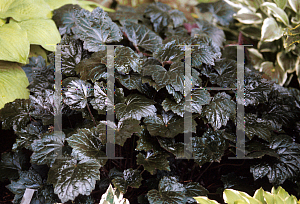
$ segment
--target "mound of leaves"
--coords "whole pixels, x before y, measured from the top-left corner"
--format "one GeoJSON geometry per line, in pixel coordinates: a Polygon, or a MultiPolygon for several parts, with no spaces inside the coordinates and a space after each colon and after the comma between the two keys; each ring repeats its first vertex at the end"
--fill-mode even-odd
{"type": "MultiPolygon", "coordinates": [[[[236,103],[241,98],[236,98],[237,76],[236,48],[232,47],[224,47],[225,35],[223,31],[205,19],[188,22],[182,12],[158,2],[136,8],[122,7],[114,13],[106,13],[99,7],[90,12],[77,6],[67,5],[55,10],[53,18],[62,36],[61,47],[62,96],[56,94],[54,71],[59,62],[53,52],[47,56],[51,63],[47,66],[43,57],[32,57],[27,65],[23,67],[29,80],[30,99],[18,99],[6,105],[0,112],[3,129],[13,129],[17,137],[11,152],[6,152],[1,155],[0,176],[1,181],[8,179],[12,182],[6,187],[15,194],[13,203],[20,203],[26,188],[36,190],[30,203],[54,203],[58,202],[93,203],[104,194],[111,183],[130,203],[153,204],[175,204],[196,203],[192,197],[217,195],[224,188],[232,188],[250,193],[256,190],[257,186],[276,185],[295,191],[297,181],[300,180],[300,89],[283,87],[266,79],[248,63],[245,67],[244,81],[245,129],[245,153],[254,159],[236,160],[229,160],[227,156],[235,156],[236,149],[236,103]],[[185,133],[192,133],[191,148],[195,159],[183,159],[185,146],[185,133]],[[185,106],[186,79],[192,80],[190,106],[185,106]],[[191,46],[191,75],[186,75],[188,61],[185,48],[182,44],[191,46]],[[54,118],[62,112],[62,129],[58,130],[54,128],[54,118]],[[107,158],[106,151],[113,147],[117,158],[107,158]],[[108,140],[108,129],[114,130],[114,146],[108,140]],[[202,87],[234,88],[232,90],[225,91],[207,89],[202,87]],[[192,121],[190,129],[185,129],[185,119],[192,121]],[[106,113],[114,107],[114,119],[106,113]],[[186,29],[188,23],[193,24],[195,28],[190,30],[186,29]],[[114,95],[108,87],[113,88],[111,83],[114,79],[114,95]],[[110,64],[113,57],[114,65],[110,64]]],[[[224,21],[229,18],[223,10],[224,21]]]]}

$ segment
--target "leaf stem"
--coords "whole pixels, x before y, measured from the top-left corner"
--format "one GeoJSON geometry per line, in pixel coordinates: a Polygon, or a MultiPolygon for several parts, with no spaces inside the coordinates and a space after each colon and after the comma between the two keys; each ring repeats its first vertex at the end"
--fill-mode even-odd
{"type": "Polygon", "coordinates": [[[206,88],[209,80],[207,80],[205,86],[206,88]]]}
{"type": "Polygon", "coordinates": [[[197,183],[198,181],[205,172],[206,172],[213,162],[210,162],[210,163],[206,168],[198,177],[196,180],[197,183]]]}
{"type": "Polygon", "coordinates": [[[211,168],[212,169],[219,168],[219,167],[227,165],[228,166],[241,166],[245,163],[245,159],[242,164],[229,164],[227,163],[218,165],[218,166],[211,168]]]}
{"type": "Polygon", "coordinates": [[[91,117],[94,123],[95,127],[97,126],[96,123],[96,122],[92,114],[88,104],[87,103],[87,107],[91,117]]]}
{"type": "Polygon", "coordinates": [[[123,169],[113,160],[110,161],[120,169],[123,169]]]}
{"type": "Polygon", "coordinates": [[[135,139],[134,135],[133,138],[133,142],[131,150],[131,168],[133,168],[133,164],[134,156],[133,158],[134,153],[135,139]]]}

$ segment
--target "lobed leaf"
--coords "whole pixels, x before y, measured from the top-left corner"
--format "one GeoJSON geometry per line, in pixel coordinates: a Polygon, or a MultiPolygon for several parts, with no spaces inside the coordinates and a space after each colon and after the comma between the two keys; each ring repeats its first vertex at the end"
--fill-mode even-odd
{"type": "Polygon", "coordinates": [[[206,117],[208,121],[212,126],[214,130],[219,129],[223,125],[225,126],[230,117],[235,115],[236,111],[236,107],[235,102],[230,99],[231,97],[224,92],[218,92],[214,97],[210,104],[205,107],[203,111],[203,113],[206,117]]]}
{"type": "Polygon", "coordinates": [[[186,202],[185,193],[185,189],[183,185],[177,181],[175,177],[165,177],[160,180],[159,185],[159,190],[154,189],[149,191],[148,190],[147,196],[150,204],[177,204],[184,203],[186,202]]]}
{"type": "Polygon", "coordinates": [[[74,159],[60,159],[59,162],[55,162],[53,166],[49,169],[48,178],[47,182],[53,184],[54,188],[54,193],[56,193],[62,202],[66,202],[69,200],[73,200],[80,194],[85,195],[89,195],[95,187],[96,181],[100,179],[100,164],[96,161],[91,159],[83,160],[79,162],[74,159]]]}
{"type": "Polygon", "coordinates": [[[143,180],[139,170],[134,170],[131,168],[132,169],[127,169],[123,171],[123,173],[122,177],[117,177],[112,180],[112,182],[114,185],[121,193],[125,194],[129,186],[134,188],[138,188],[142,185],[141,182],[143,180]]]}
{"type": "Polygon", "coordinates": [[[115,105],[115,111],[118,119],[120,120],[124,120],[128,118],[136,119],[139,120],[143,117],[151,116],[155,115],[156,109],[153,101],[141,95],[136,94],[132,94],[132,95],[127,96],[124,103],[119,103],[115,105]]]}
{"type": "Polygon", "coordinates": [[[153,52],[155,51],[158,45],[162,44],[162,38],[154,32],[152,31],[144,25],[139,24],[126,20],[126,21],[122,23],[122,30],[126,35],[126,36],[130,42],[132,42],[135,47],[140,47],[148,51],[153,52]]]}
{"type": "Polygon", "coordinates": [[[202,137],[194,137],[192,138],[192,142],[193,154],[195,158],[195,162],[199,164],[201,166],[207,162],[213,162],[217,161],[220,162],[222,155],[223,157],[224,152],[227,147],[225,140],[223,137],[223,131],[219,130],[213,131],[211,129],[207,129],[209,130],[203,134],[202,137]]]}
{"type": "Polygon", "coordinates": [[[40,165],[46,164],[50,166],[54,163],[59,154],[62,154],[62,149],[64,145],[65,135],[63,132],[51,132],[53,133],[41,135],[43,136],[41,137],[43,138],[34,140],[31,144],[31,149],[33,150],[33,154],[31,156],[31,163],[37,164],[40,165]]]}
{"type": "Polygon", "coordinates": [[[79,12],[75,12],[75,19],[76,17],[75,25],[72,29],[73,33],[84,42],[83,45],[84,49],[86,49],[91,52],[97,52],[102,50],[103,52],[105,43],[118,42],[122,39],[122,34],[119,28],[110,18],[99,6],[91,12],[83,9],[79,12]]]}

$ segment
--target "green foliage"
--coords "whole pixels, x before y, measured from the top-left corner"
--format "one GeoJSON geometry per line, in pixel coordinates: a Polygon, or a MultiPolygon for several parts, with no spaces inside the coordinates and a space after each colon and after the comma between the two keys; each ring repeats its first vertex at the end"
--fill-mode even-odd
{"type": "MultiPolygon", "coordinates": [[[[62,96],[55,95],[54,82],[55,61],[53,53],[47,55],[49,64],[40,56],[31,58],[23,68],[29,81],[30,99],[17,99],[5,105],[0,111],[0,119],[4,129],[12,128],[17,136],[12,153],[5,152],[1,156],[0,169],[0,180],[10,179],[12,183],[6,187],[15,194],[14,203],[19,203],[26,188],[33,188],[37,190],[31,203],[50,203],[74,201],[76,203],[92,203],[94,194],[99,191],[94,189],[99,187],[103,194],[100,203],[107,204],[137,202],[143,203],[158,204],[189,204],[197,202],[192,198],[198,195],[207,196],[210,184],[205,180],[204,172],[210,172],[210,166],[218,162],[226,163],[226,157],[230,151],[236,152],[236,102],[245,104],[245,154],[254,158],[246,167],[254,183],[259,183],[261,179],[267,179],[273,186],[299,179],[300,166],[299,141],[298,134],[300,130],[300,90],[293,88],[286,88],[263,78],[264,75],[249,64],[245,65],[245,101],[234,91],[220,91],[203,89],[203,86],[227,87],[236,88],[236,60],[223,45],[225,41],[225,33],[207,20],[197,20],[197,27],[188,31],[183,23],[187,20],[181,12],[161,3],[153,3],[135,9],[131,8],[130,13],[137,18],[124,20],[128,12],[120,12],[116,15],[108,14],[100,8],[89,11],[73,5],[66,5],[54,11],[53,18],[61,34],[61,44],[68,44],[62,48],[62,96]],[[114,69],[115,79],[114,100],[108,97],[107,82],[108,55],[104,45],[117,45],[123,44],[114,48],[114,69]],[[115,157],[124,157],[124,160],[106,158],[106,148],[112,148],[106,138],[108,127],[115,130],[115,157]],[[185,76],[185,52],[183,44],[192,45],[191,76],[185,76]],[[191,132],[191,151],[195,158],[188,160],[175,160],[183,155],[186,147],[184,134],[191,132]],[[63,122],[62,130],[53,132],[54,118],[60,111],[62,114],[63,122]],[[106,109],[114,107],[115,114],[114,121],[106,119],[106,109]],[[187,98],[184,91],[186,86],[185,80],[191,81],[191,98],[187,98]],[[192,121],[190,130],[185,129],[185,119],[192,121]],[[60,110],[56,100],[60,96],[62,101],[60,110]],[[29,155],[21,153],[24,148],[30,151],[29,155]],[[185,101],[190,101],[191,106],[185,107],[185,101]],[[37,169],[46,167],[44,174],[37,169]],[[186,112],[190,112],[189,117],[184,117],[186,112]]],[[[213,12],[213,19],[223,25],[229,25],[232,9],[223,3],[217,2],[212,5],[197,5],[205,11],[213,12]]],[[[229,175],[221,175],[224,186],[240,186],[241,182],[235,182],[241,177],[229,175]]],[[[203,198],[205,203],[215,203],[203,198]]],[[[272,65],[266,64],[266,69],[272,65]]]]}

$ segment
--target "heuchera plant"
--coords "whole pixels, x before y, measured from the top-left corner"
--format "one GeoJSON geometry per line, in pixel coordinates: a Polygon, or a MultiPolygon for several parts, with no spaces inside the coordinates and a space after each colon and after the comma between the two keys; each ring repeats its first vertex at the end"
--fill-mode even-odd
{"type": "MultiPolygon", "coordinates": [[[[198,87],[236,87],[236,50],[232,47],[224,47],[225,36],[223,31],[207,21],[196,19],[197,30],[193,30],[193,35],[185,28],[184,23],[189,23],[183,14],[167,5],[157,2],[134,9],[129,7],[121,7],[114,13],[106,13],[99,7],[91,12],[74,5],[66,5],[54,11],[53,18],[62,36],[62,49],[61,53],[62,75],[62,112],[63,116],[61,132],[53,131],[54,117],[58,112],[54,86],[54,53],[48,55],[49,66],[41,56],[30,58],[30,63],[23,67],[29,81],[30,99],[19,99],[7,104],[0,111],[0,119],[4,129],[13,128],[17,137],[11,151],[1,154],[0,175],[2,180],[8,178],[12,182],[6,187],[15,194],[14,203],[20,203],[26,188],[37,189],[30,203],[49,203],[73,201],[77,203],[93,203],[92,191],[96,188],[102,195],[106,191],[112,195],[116,190],[132,203],[169,204],[196,203],[193,197],[209,195],[209,184],[203,182],[203,175],[213,163],[226,160],[225,156],[236,152],[236,100],[235,91],[222,91],[201,89],[198,87]],[[192,45],[191,73],[192,77],[191,107],[186,110],[192,113],[192,149],[195,159],[189,160],[175,159],[184,156],[184,108],[185,52],[184,47],[176,45],[192,45]],[[117,45],[114,50],[115,89],[114,104],[107,100],[107,51],[105,45],[117,45]],[[106,126],[114,127],[115,131],[116,157],[124,157],[123,160],[106,159],[106,126]],[[115,122],[106,121],[106,107],[115,105],[115,122]],[[27,160],[30,155],[29,167],[27,160]]],[[[245,68],[245,115],[246,155],[255,158],[246,162],[251,166],[247,171],[253,175],[252,181],[260,185],[261,178],[267,178],[271,185],[280,185],[287,181],[299,181],[300,161],[300,91],[295,88],[285,88],[264,78],[262,74],[247,64],[245,68]]],[[[236,187],[239,191],[241,178],[229,174],[221,176],[225,187],[236,187]]],[[[230,18],[224,16],[224,22],[216,15],[221,22],[226,23],[230,18]]]]}

